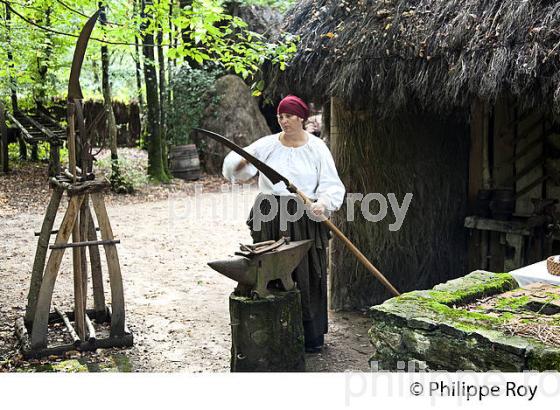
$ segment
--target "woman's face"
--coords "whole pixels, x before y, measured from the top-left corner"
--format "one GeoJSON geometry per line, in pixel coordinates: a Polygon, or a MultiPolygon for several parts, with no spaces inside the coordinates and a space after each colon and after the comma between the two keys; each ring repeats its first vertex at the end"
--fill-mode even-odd
{"type": "Polygon", "coordinates": [[[282,113],[278,115],[277,114],[277,118],[280,126],[285,133],[291,133],[299,131],[303,128],[303,119],[293,114],[282,113]]]}

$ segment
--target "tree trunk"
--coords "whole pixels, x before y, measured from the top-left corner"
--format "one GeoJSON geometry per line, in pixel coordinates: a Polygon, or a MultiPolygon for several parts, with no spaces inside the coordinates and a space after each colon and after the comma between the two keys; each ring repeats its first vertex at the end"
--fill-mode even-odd
{"type": "MultiPolygon", "coordinates": [[[[108,48],[106,44],[101,45],[102,84],[102,89],[104,101],[104,106],[106,115],[107,137],[108,135],[111,154],[111,167],[112,171],[111,176],[111,185],[113,190],[116,191],[122,183],[122,179],[120,173],[118,161],[117,140],[117,129],[115,117],[112,105],[112,101],[111,88],[109,78],[109,61],[108,48]]],[[[106,8],[105,2],[99,2],[100,13],[99,18],[100,23],[103,27],[107,25],[106,8]]]]}
{"type": "MultiPolygon", "coordinates": [[[[191,42],[190,38],[190,34],[189,30],[186,28],[181,32],[181,37],[183,44],[186,44],[191,42]]],[[[193,59],[187,56],[185,56],[185,60],[189,65],[190,67],[195,68],[199,68],[202,66],[193,59]]],[[[193,0],[179,0],[179,6],[182,11],[185,7],[192,6],[193,0]]]]}
{"type": "MultiPolygon", "coordinates": [[[[48,32],[45,32],[46,41],[47,40],[43,55],[39,55],[37,59],[37,64],[38,66],[37,71],[39,76],[38,87],[36,91],[36,104],[38,109],[44,108],[44,104],[46,97],[48,63],[51,57],[53,49],[52,46],[52,33],[48,32]]],[[[52,12],[52,7],[48,5],[45,11],[44,24],[45,27],[51,27],[51,21],[50,17],[52,12]]]]}
{"type": "MultiPolygon", "coordinates": [[[[147,31],[147,23],[143,21],[141,30],[143,38],[144,74],[146,87],[147,121],[148,168],[148,175],[156,181],[168,182],[168,178],[163,167],[162,154],[162,145],[159,120],[159,100],[157,78],[154,56],[154,41],[153,34],[147,31]]],[[[151,1],[142,0],[141,17],[147,17],[145,11],[146,4],[151,4],[151,1]]]]}
{"type": "MultiPolygon", "coordinates": [[[[172,89],[171,85],[173,80],[173,71],[172,67],[175,68],[176,66],[176,60],[174,59],[168,58],[167,69],[168,73],[167,94],[167,109],[169,110],[172,105],[172,89]]],[[[174,9],[174,1],[172,0],[169,6],[169,47],[176,47],[177,39],[174,32],[174,26],[172,21],[174,9]]]]}
{"type": "MultiPolygon", "coordinates": [[[[5,6],[6,14],[5,21],[7,29],[6,37],[7,49],[7,56],[9,71],[8,78],[10,90],[11,97],[12,111],[14,114],[19,110],[18,105],[17,90],[17,86],[16,79],[11,75],[15,69],[15,65],[13,57],[10,38],[11,28],[11,13],[9,3],[6,3],[5,6]]],[[[27,160],[27,148],[25,143],[22,137],[18,138],[19,142],[19,156],[20,160],[27,160]]]]}
{"type": "MultiPolygon", "coordinates": [[[[136,74],[137,92],[139,108],[142,114],[144,108],[144,104],[142,88],[142,75],[141,60],[139,48],[139,41],[138,36],[135,35],[134,39],[135,43],[135,60],[136,74]]],[[[133,13],[135,17],[138,12],[138,1],[134,0],[133,5],[133,13]]]]}
{"type": "Polygon", "coordinates": [[[9,165],[8,160],[9,162],[8,151],[8,142],[6,122],[4,105],[0,100],[0,139],[1,137],[0,144],[0,162],[2,165],[1,172],[5,173],[9,173],[9,165]]]}
{"type": "Polygon", "coordinates": [[[299,290],[275,293],[273,298],[259,299],[253,299],[234,295],[230,295],[230,318],[232,333],[231,372],[281,372],[296,371],[300,372],[305,370],[304,335],[301,306],[301,298],[299,290]]]}
{"type": "Polygon", "coordinates": [[[165,75],[165,62],[163,48],[163,28],[160,24],[157,37],[158,62],[159,70],[159,94],[160,108],[159,112],[160,116],[160,127],[162,146],[162,161],[164,170],[167,176],[170,176],[167,159],[168,155],[167,137],[166,126],[167,122],[166,118],[167,98],[167,87],[165,75]]]}

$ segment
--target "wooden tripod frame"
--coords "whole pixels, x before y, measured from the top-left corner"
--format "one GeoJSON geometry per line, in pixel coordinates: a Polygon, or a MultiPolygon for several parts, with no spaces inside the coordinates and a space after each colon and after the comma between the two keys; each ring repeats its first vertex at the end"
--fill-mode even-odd
{"type": "Polygon", "coordinates": [[[88,180],[87,171],[90,165],[87,149],[89,143],[83,117],[81,101],[75,100],[68,103],[68,124],[69,172],[65,175],[54,177],[49,180],[53,191],[40,232],[31,278],[31,282],[25,316],[16,323],[16,331],[21,342],[24,357],[37,357],[73,349],[84,350],[94,350],[98,347],[129,346],[133,343],[132,335],[125,326],[125,308],[122,278],[116,245],[119,241],[114,239],[102,193],[111,186],[106,179],[88,180]],[[67,315],[55,308],[55,317],[49,312],[55,284],[66,248],[72,248],[74,289],[74,311],[67,315]],[[47,341],[48,324],[53,321],[63,321],[75,342],[71,345],[49,348],[47,341]],[[112,311],[106,308],[103,284],[99,246],[104,246],[111,289],[112,311]],[[92,275],[94,310],[89,313],[86,308],[87,296],[87,269],[86,246],[89,250],[92,275]],[[96,322],[101,323],[110,319],[111,327],[109,338],[100,340],[95,337],[95,330],[88,313],[95,315],[96,322]],[[69,196],[69,202],[59,230],[53,231],[54,222],[64,192],[69,196]],[[83,175],[78,178],[76,162],[76,145],[79,145],[82,156],[83,175]],[[90,198],[96,215],[102,240],[98,241],[90,205],[90,198]],[[76,144],[75,115],[77,114],[81,143],[76,144]],[[49,240],[52,234],[56,234],[55,244],[49,246],[49,240]],[[69,317],[73,318],[76,329],[71,325],[69,317]],[[51,251],[45,266],[47,252],[51,251]],[[68,244],[71,233],[73,242],[68,244]]]}
{"type": "Polygon", "coordinates": [[[133,341],[132,335],[125,325],[125,308],[122,278],[116,246],[119,241],[114,239],[103,197],[103,192],[110,185],[104,180],[71,184],[51,177],[51,186],[54,190],[48,206],[39,237],[32,273],[25,318],[17,320],[16,330],[21,341],[25,357],[38,357],[70,350],[94,350],[98,347],[131,346],[133,341]],[[73,263],[74,273],[79,270],[80,275],[74,277],[75,301],[75,311],[67,315],[55,308],[55,313],[51,314],[50,309],[54,288],[64,253],[67,248],[73,248],[73,263]],[[47,334],[49,322],[63,321],[75,342],[71,345],[52,347],[47,347],[47,334]],[[103,245],[105,251],[110,282],[112,309],[108,309],[105,303],[99,245],[103,245]],[[93,291],[94,309],[86,312],[87,268],[85,253],[86,246],[89,250],[93,291]],[[106,339],[97,339],[89,314],[94,316],[96,322],[100,323],[110,320],[110,336],[106,339]],[[64,190],[68,193],[69,203],[59,229],[53,232],[53,226],[64,190]],[[102,240],[98,241],[93,219],[89,204],[90,197],[98,222],[102,240]],[[57,234],[54,244],[49,246],[49,239],[52,234],[57,234]],[[77,332],[73,328],[67,316],[74,319],[77,332]],[[71,232],[74,242],[68,243],[71,232]],[[49,248],[51,252],[45,265],[46,258],[49,248]],[[81,326],[79,322],[80,318],[84,321],[81,326]],[[31,336],[29,341],[28,330],[31,336]]]}

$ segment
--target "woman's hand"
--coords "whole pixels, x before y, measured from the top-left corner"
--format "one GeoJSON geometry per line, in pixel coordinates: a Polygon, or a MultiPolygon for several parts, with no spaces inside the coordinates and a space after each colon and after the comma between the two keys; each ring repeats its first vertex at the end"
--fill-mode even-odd
{"type": "Polygon", "coordinates": [[[315,202],[310,205],[310,208],[312,212],[315,216],[325,216],[326,209],[325,205],[320,202],[315,202]]]}
{"type": "Polygon", "coordinates": [[[235,168],[235,172],[237,172],[244,168],[248,163],[248,162],[244,157],[240,162],[235,168]]]}

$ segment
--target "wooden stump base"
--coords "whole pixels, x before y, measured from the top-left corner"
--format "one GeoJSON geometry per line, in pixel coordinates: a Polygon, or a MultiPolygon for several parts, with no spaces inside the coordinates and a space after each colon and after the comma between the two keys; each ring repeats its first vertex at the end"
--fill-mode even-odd
{"type": "MultiPolygon", "coordinates": [[[[55,344],[39,348],[32,348],[27,327],[25,326],[23,317],[16,320],[15,328],[16,334],[19,340],[22,354],[26,360],[35,359],[52,355],[60,356],[66,352],[75,350],[80,351],[94,351],[100,348],[123,347],[129,347],[133,345],[133,333],[125,326],[124,334],[117,336],[102,337],[100,338],[95,336],[95,329],[92,322],[89,320],[89,316],[96,317],[103,317],[106,324],[111,324],[111,311],[108,306],[106,311],[102,313],[92,309],[87,311],[86,319],[89,323],[88,340],[82,342],[77,336],[73,336],[73,343],[61,344],[57,345],[55,344]]],[[[75,316],[74,312],[64,312],[56,311],[49,314],[48,323],[51,324],[75,320],[75,316]]],[[[68,323],[67,326],[70,333],[74,333],[71,324],[68,323]]]]}
{"type": "Polygon", "coordinates": [[[230,313],[232,333],[231,364],[231,372],[278,372],[305,371],[304,335],[300,297],[300,293],[298,289],[287,292],[274,292],[273,297],[254,300],[250,298],[238,296],[232,293],[230,297],[230,313]]]}

